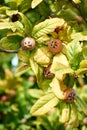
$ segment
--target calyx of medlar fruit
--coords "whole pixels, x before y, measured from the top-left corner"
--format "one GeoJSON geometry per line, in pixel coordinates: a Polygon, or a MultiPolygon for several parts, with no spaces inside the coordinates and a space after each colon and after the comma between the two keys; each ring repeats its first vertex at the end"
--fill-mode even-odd
{"type": "Polygon", "coordinates": [[[67,88],[64,92],[64,97],[65,101],[69,103],[73,102],[76,98],[76,91],[72,88],[67,88]]]}
{"type": "Polygon", "coordinates": [[[61,52],[62,48],[62,41],[58,39],[51,39],[51,40],[48,44],[48,46],[49,50],[53,53],[57,53],[61,52]]]}
{"type": "Polygon", "coordinates": [[[17,14],[13,14],[11,18],[11,21],[14,22],[18,21],[19,17],[19,15],[17,14]]]}

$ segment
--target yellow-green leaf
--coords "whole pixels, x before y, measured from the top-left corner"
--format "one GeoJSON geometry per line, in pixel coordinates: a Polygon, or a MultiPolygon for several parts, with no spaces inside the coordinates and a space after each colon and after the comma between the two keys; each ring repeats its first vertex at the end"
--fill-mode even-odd
{"type": "Polygon", "coordinates": [[[55,76],[58,78],[56,79],[63,80],[66,74],[72,74],[74,72],[71,68],[64,66],[60,64],[61,65],[58,65],[57,69],[59,70],[55,72],[55,76]]]}
{"type": "Polygon", "coordinates": [[[34,8],[42,2],[44,0],[33,0],[31,4],[31,7],[34,8]]]}
{"type": "Polygon", "coordinates": [[[18,58],[23,62],[28,64],[29,63],[30,53],[29,51],[21,50],[18,52],[18,58]]]}
{"type": "Polygon", "coordinates": [[[38,75],[39,65],[35,62],[33,58],[31,58],[29,59],[30,65],[36,77],[38,77],[38,75]]]}
{"type": "Polygon", "coordinates": [[[87,60],[82,60],[80,63],[80,68],[87,68],[87,60]]]}
{"type": "MultiPolygon", "coordinates": [[[[62,53],[60,53],[56,55],[53,57],[53,66],[56,66],[54,65],[59,63],[66,66],[67,67],[69,67],[69,63],[67,57],[62,53]]],[[[55,69],[56,69],[56,68],[55,67],[55,69]]]]}
{"type": "Polygon", "coordinates": [[[57,105],[59,101],[57,97],[52,93],[48,93],[50,94],[47,94],[39,99],[34,105],[31,109],[30,113],[32,114],[30,115],[37,116],[42,115],[46,113],[50,110],[55,106],[57,105]]]}
{"type": "Polygon", "coordinates": [[[52,88],[52,90],[54,93],[58,98],[63,100],[64,99],[63,90],[67,89],[66,88],[66,86],[63,86],[55,76],[54,78],[50,84],[50,85],[52,88]]]}
{"type": "Polygon", "coordinates": [[[18,10],[6,10],[6,14],[9,16],[11,16],[15,14],[15,16],[18,12],[18,10]]]}
{"type": "Polygon", "coordinates": [[[73,0],[74,3],[77,4],[81,3],[81,1],[79,0],[73,0]]]}
{"type": "Polygon", "coordinates": [[[57,78],[57,79],[62,80],[63,80],[64,75],[68,73],[73,73],[73,70],[69,67],[69,63],[65,55],[61,53],[57,54],[55,57],[54,55],[53,62],[51,68],[51,72],[54,73],[57,78]]]}
{"type": "Polygon", "coordinates": [[[46,47],[40,47],[42,48],[38,48],[34,56],[34,60],[39,64],[43,66],[44,65],[48,65],[50,63],[52,55],[49,51],[50,50],[46,47]]]}
{"type": "Polygon", "coordinates": [[[16,77],[21,75],[28,71],[29,71],[29,65],[25,64],[17,68],[16,72],[15,70],[15,75],[16,77]]]}
{"type": "Polygon", "coordinates": [[[85,35],[83,31],[83,33],[79,32],[78,33],[72,34],[71,37],[73,39],[78,39],[80,41],[87,41],[87,36],[86,33],[85,35]]]}
{"type": "Polygon", "coordinates": [[[48,35],[44,35],[42,36],[36,40],[38,44],[39,42],[39,44],[44,43],[46,46],[50,40],[50,37],[48,35]]]}
{"type": "Polygon", "coordinates": [[[35,26],[34,27],[32,32],[32,36],[35,38],[36,38],[36,40],[40,37],[44,35],[48,34],[54,31],[55,29],[56,28],[60,26],[63,26],[65,22],[63,19],[57,18],[49,18],[51,19],[46,19],[46,20],[40,23],[35,26]]]}
{"type": "Polygon", "coordinates": [[[0,41],[0,46],[5,49],[8,50],[16,50],[20,48],[20,46],[19,42],[20,42],[22,38],[18,36],[12,36],[10,37],[3,37],[0,41]]]}
{"type": "Polygon", "coordinates": [[[76,75],[81,75],[87,73],[87,68],[81,68],[79,69],[78,69],[75,71],[76,75]]]}
{"type": "Polygon", "coordinates": [[[34,98],[39,98],[44,95],[44,92],[43,91],[39,89],[36,89],[32,88],[34,89],[29,89],[28,93],[30,93],[28,94],[34,98]]]}
{"type": "Polygon", "coordinates": [[[0,22],[0,30],[5,29],[11,29],[14,33],[16,31],[16,27],[14,27],[12,22],[0,22]]]}

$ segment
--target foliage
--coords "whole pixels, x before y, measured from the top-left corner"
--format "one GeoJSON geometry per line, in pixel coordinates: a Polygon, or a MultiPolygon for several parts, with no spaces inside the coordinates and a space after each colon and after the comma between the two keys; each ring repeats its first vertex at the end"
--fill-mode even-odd
{"type": "MultiPolygon", "coordinates": [[[[61,0],[43,0],[2,0],[0,3],[0,58],[0,96],[0,130],[9,130],[7,129],[16,130],[59,130],[57,129],[65,130],[87,130],[87,123],[84,123],[84,119],[87,118],[87,97],[86,93],[87,89],[87,30],[87,21],[86,0],[61,0]],[[34,39],[36,44],[34,49],[30,50],[26,50],[21,47],[21,41],[26,37],[30,37],[34,39]],[[61,52],[56,53],[52,53],[49,49],[48,45],[52,40],[52,47],[56,49],[56,44],[55,39],[59,39],[62,44],[62,48],[61,52]],[[16,55],[18,59],[18,64],[16,67],[12,64],[12,60],[16,55]],[[17,53],[15,54],[9,54],[7,53],[17,53]]],[[[24,43],[25,46],[32,46],[31,41],[28,43],[24,43]]]]}

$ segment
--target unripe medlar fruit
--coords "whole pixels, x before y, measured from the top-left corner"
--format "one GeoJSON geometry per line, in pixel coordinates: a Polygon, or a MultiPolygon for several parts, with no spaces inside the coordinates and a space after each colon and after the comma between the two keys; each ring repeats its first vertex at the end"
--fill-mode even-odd
{"type": "Polygon", "coordinates": [[[45,67],[43,73],[44,77],[49,79],[54,77],[54,74],[50,71],[51,65],[47,66],[49,67],[45,67]]]}
{"type": "Polygon", "coordinates": [[[74,89],[73,88],[69,88],[65,90],[64,93],[64,97],[65,101],[69,103],[73,102],[76,98],[76,93],[74,89]]]}
{"type": "Polygon", "coordinates": [[[25,37],[22,41],[21,43],[22,49],[27,50],[33,50],[35,46],[35,44],[36,44],[34,39],[30,37],[25,37]]]}
{"type": "Polygon", "coordinates": [[[57,53],[61,52],[62,48],[62,41],[61,41],[58,39],[52,39],[48,44],[48,46],[49,50],[53,53],[57,53]]]}

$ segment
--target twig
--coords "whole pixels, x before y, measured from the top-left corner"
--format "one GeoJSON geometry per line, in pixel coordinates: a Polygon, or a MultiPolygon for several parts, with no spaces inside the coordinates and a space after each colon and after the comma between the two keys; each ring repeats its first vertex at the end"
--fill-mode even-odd
{"type": "Polygon", "coordinates": [[[0,47],[0,52],[11,53],[19,53],[17,52],[21,49],[20,48],[16,50],[5,50],[5,49],[0,47]]]}

